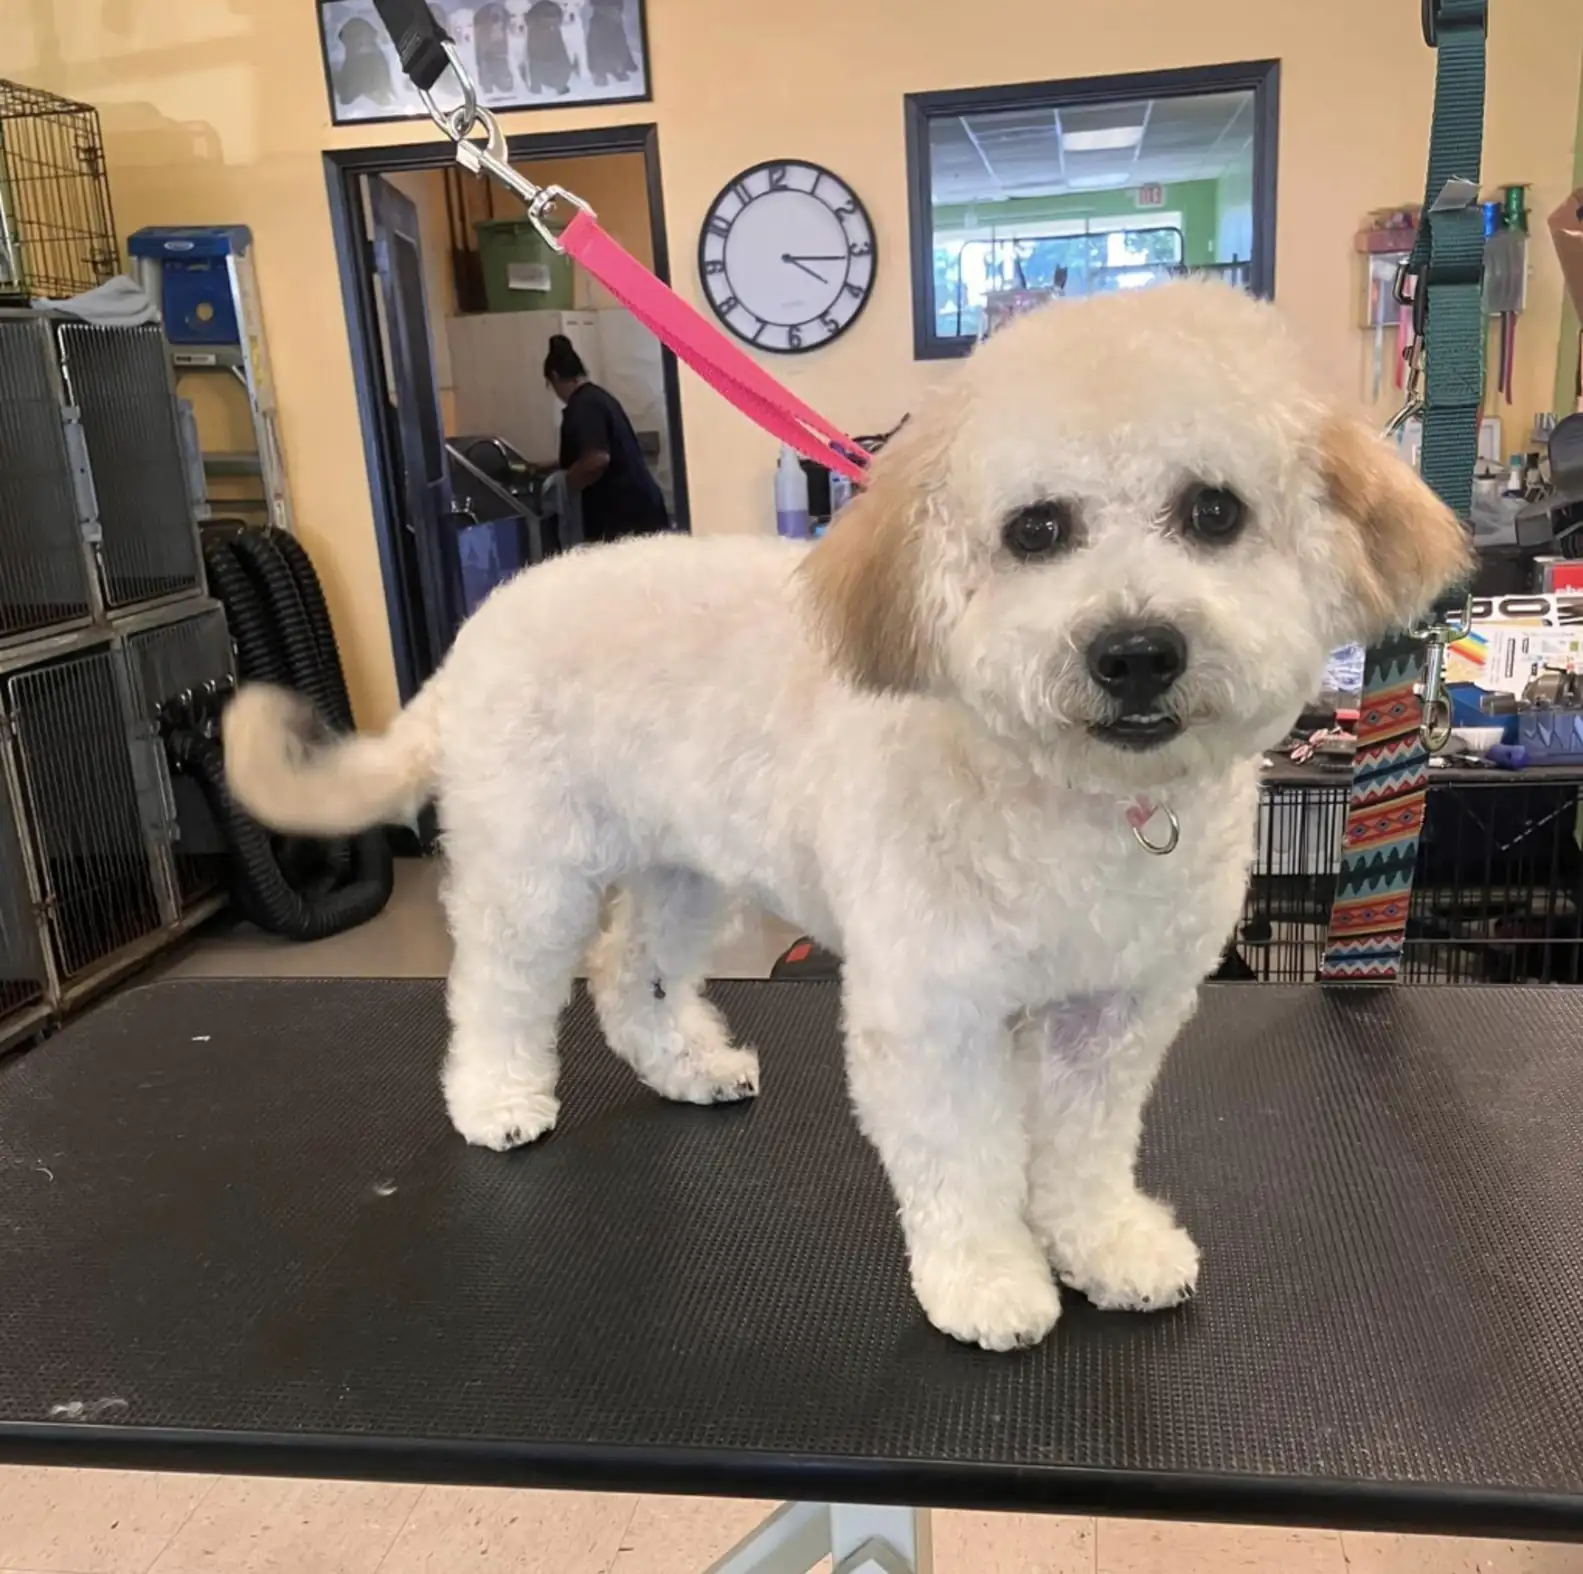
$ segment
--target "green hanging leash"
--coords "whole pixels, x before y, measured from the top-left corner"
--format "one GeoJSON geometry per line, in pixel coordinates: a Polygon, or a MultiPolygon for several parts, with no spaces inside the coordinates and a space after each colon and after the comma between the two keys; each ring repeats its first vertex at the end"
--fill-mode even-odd
{"type": "MultiPolygon", "coordinates": [[[[1423,383],[1421,469],[1424,480],[1461,519],[1468,520],[1483,395],[1483,327],[1481,299],[1484,241],[1479,203],[1486,60],[1487,0],[1422,0],[1424,40],[1437,51],[1436,85],[1424,205],[1417,242],[1402,272],[1412,281],[1415,336],[1412,386],[1423,383]]],[[[1446,644],[1465,628],[1466,595],[1460,592],[1437,608],[1432,626],[1389,638],[1367,652],[1352,788],[1321,976],[1322,980],[1394,982],[1401,964],[1426,797],[1429,748],[1442,746],[1449,731],[1449,707],[1442,689],[1446,644]]]]}

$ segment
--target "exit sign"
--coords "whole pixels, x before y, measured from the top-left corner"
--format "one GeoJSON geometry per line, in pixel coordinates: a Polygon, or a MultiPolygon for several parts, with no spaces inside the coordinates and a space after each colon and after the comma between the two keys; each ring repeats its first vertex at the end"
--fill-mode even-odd
{"type": "Polygon", "coordinates": [[[1159,208],[1164,206],[1165,200],[1164,186],[1156,182],[1139,186],[1136,190],[1136,205],[1140,208],[1159,208]]]}

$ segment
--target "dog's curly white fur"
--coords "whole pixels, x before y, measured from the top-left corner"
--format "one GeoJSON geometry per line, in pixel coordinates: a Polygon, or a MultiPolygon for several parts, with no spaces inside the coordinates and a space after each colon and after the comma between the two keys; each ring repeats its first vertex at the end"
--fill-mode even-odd
{"type": "Polygon", "coordinates": [[[1133,1176],[1144,1104],[1158,1067],[1238,916],[1255,827],[1257,762],[1315,690],[1327,651],[1406,622],[1466,569],[1466,541],[1456,521],[1382,443],[1306,391],[1299,361],[1273,310],[1217,285],[1187,284],[1054,306],[1015,323],[983,347],[875,463],[871,486],[812,550],[754,538],[660,539],[575,553],[514,579],[462,631],[442,671],[382,738],[308,744],[292,706],[267,690],[244,689],[225,717],[226,756],[236,797],[269,824],[300,832],[346,832],[438,797],[450,869],[445,901],[455,942],[445,1096],[459,1132],[494,1149],[534,1140],[556,1120],[556,1023],[572,973],[605,912],[591,983],[608,1041],[660,1095],[699,1103],[752,1095],[759,1067],[700,995],[700,975],[725,902],[752,897],[842,952],[850,1096],[894,1187],[919,1301],[938,1328],[995,1350],[1037,1342],[1058,1319],[1057,1277],[1103,1307],[1164,1308],[1194,1290],[1199,1254],[1165,1205],[1139,1192],[1133,1176]],[[1147,750],[1119,746],[1116,705],[1084,654],[1097,635],[1145,623],[1180,631],[1187,665],[1158,704],[1177,731],[1147,750]],[[1233,492],[1245,509],[1241,532],[1221,541],[1186,528],[1183,501],[1197,485],[1233,492]],[[1173,855],[1151,857],[1132,836],[1125,809],[1141,795],[1170,807],[1182,834],[1173,855]],[[1060,548],[1033,559],[1009,546],[1006,522],[1031,506],[1062,523],[1060,548]]]}

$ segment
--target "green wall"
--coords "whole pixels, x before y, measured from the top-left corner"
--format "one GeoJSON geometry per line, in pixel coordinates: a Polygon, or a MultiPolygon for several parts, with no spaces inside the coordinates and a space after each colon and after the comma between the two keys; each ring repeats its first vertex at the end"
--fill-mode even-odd
{"type": "MultiPolygon", "coordinates": [[[[933,210],[935,232],[1055,220],[1147,215],[1161,210],[1138,207],[1133,189],[1117,189],[967,204],[936,205],[933,210]]],[[[1201,180],[1165,185],[1162,210],[1182,214],[1186,264],[1196,266],[1215,262],[1218,218],[1217,181],[1201,180]]]]}

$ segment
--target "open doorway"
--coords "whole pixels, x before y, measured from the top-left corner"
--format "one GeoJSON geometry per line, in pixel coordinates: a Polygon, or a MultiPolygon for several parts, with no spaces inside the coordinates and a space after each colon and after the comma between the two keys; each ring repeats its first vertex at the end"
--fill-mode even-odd
{"type": "MultiPolygon", "coordinates": [[[[552,334],[571,340],[593,380],[621,405],[674,529],[690,527],[675,359],[582,269],[539,239],[514,194],[456,169],[448,143],[328,152],[326,165],[400,696],[410,698],[442,660],[460,624],[496,582],[582,538],[577,501],[555,477],[565,458],[560,442],[561,406],[544,382],[543,365],[552,334]]],[[[611,235],[664,279],[669,270],[655,128],[638,126],[510,139],[512,165],[538,185],[561,185],[589,202],[611,235]]]]}

